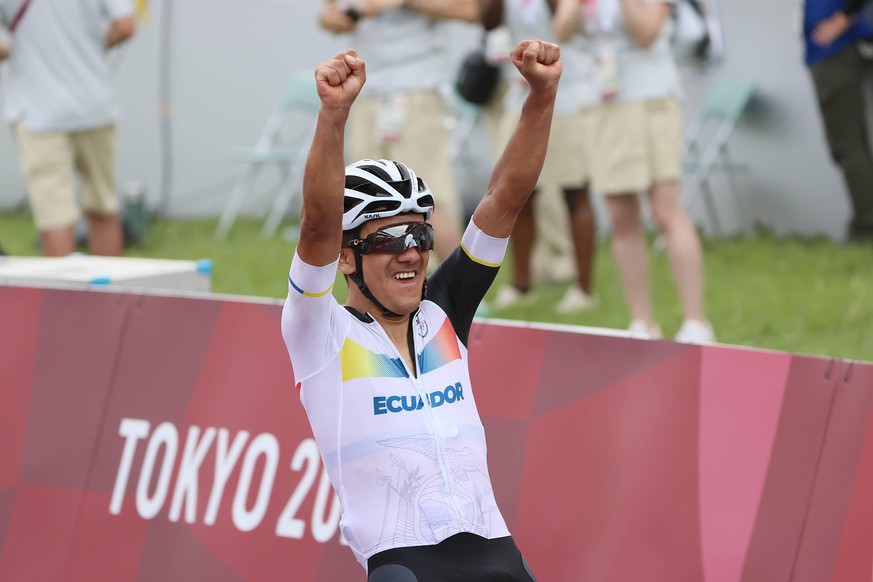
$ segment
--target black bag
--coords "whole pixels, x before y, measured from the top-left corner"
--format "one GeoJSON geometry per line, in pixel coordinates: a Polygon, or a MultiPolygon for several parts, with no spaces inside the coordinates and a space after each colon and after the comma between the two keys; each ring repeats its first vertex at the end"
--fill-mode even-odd
{"type": "Polygon", "coordinates": [[[724,37],[720,18],[717,8],[717,0],[678,0],[672,10],[673,26],[672,50],[678,64],[683,67],[692,68],[707,68],[723,61],[725,54],[724,37]]]}
{"type": "Polygon", "coordinates": [[[492,99],[499,83],[500,67],[486,60],[484,46],[476,49],[466,56],[461,65],[455,85],[458,94],[468,102],[478,105],[485,105],[492,99]]]}

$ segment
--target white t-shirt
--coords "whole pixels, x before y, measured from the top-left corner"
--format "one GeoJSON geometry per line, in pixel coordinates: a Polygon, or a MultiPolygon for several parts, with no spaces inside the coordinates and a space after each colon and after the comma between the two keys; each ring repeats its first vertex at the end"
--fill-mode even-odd
{"type": "Polygon", "coordinates": [[[436,19],[403,7],[379,13],[376,17],[359,20],[355,31],[350,36],[350,46],[354,47],[365,61],[367,68],[367,81],[361,93],[368,96],[383,95],[412,90],[436,89],[444,79],[446,64],[446,53],[436,19]]]}
{"type": "MultiPolygon", "coordinates": [[[[561,55],[563,70],[555,103],[555,115],[576,113],[581,106],[597,102],[599,96],[592,83],[593,58],[589,40],[581,35],[575,35],[569,41],[561,44],[561,55]]],[[[552,12],[546,0],[503,0],[503,22],[509,31],[513,46],[523,40],[536,38],[556,43],[552,26],[552,12]]],[[[528,93],[528,89],[521,75],[513,64],[505,68],[511,80],[504,102],[507,110],[520,112],[528,93]]]]}
{"type": "Polygon", "coordinates": [[[471,223],[464,235],[461,248],[450,255],[428,279],[428,292],[418,311],[412,315],[410,334],[417,368],[411,371],[380,324],[368,316],[354,313],[339,305],[330,292],[335,278],[337,262],[323,267],[308,266],[295,253],[289,274],[289,293],[283,309],[282,329],[303,404],[326,469],[343,508],[339,528],[365,570],[369,556],[393,548],[436,544],[457,533],[469,532],[491,539],[510,535],[496,504],[487,466],[485,437],[470,381],[465,342],[476,307],[493,280],[507,248],[508,239],[492,239],[471,223]]]}
{"type": "MultiPolygon", "coordinates": [[[[610,43],[615,53],[620,88],[616,100],[622,102],[638,101],[668,97],[682,98],[681,79],[672,51],[671,40],[673,32],[673,20],[668,16],[656,40],[646,49],[641,48],[634,40],[626,26],[620,4],[620,0],[597,0],[594,17],[586,20],[584,27],[584,34],[597,49],[599,43],[610,43]]],[[[643,2],[658,2],[673,5],[676,0],[639,0],[643,2]]]]}
{"type": "MultiPolygon", "coordinates": [[[[14,34],[12,52],[9,58],[5,115],[7,122],[21,122],[28,130],[36,132],[74,131],[97,128],[113,123],[116,116],[105,36],[113,20],[134,14],[131,0],[33,0],[14,34]]],[[[7,26],[24,0],[0,0],[0,17],[7,26]]]]}

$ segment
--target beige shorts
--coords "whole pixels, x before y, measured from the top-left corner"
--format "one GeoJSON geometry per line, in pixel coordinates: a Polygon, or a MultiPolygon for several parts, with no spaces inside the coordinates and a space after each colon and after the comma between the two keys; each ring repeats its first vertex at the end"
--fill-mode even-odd
{"type": "MultiPolygon", "coordinates": [[[[584,118],[582,113],[556,115],[553,119],[549,138],[548,149],[539,181],[559,186],[563,188],[572,188],[585,185],[590,179],[590,166],[586,149],[586,141],[584,131],[584,118]]],[[[500,123],[498,143],[498,154],[502,152],[517,125],[520,114],[512,112],[504,114],[500,123]]]]}
{"type": "Polygon", "coordinates": [[[352,109],[349,121],[350,135],[349,153],[351,162],[366,158],[373,159],[388,159],[402,162],[415,172],[429,187],[433,193],[436,206],[460,226],[462,217],[461,202],[447,151],[448,141],[448,131],[445,124],[448,114],[438,93],[434,91],[413,91],[405,94],[401,114],[398,139],[386,144],[377,138],[377,124],[383,104],[381,97],[359,98],[352,109]]]}
{"type": "Polygon", "coordinates": [[[591,165],[591,181],[594,189],[605,195],[636,193],[647,189],[655,182],[678,180],[682,177],[682,155],[684,139],[681,109],[675,97],[636,102],[604,104],[585,108],[583,112],[587,151],[591,165]]]}
{"type": "Polygon", "coordinates": [[[30,132],[19,122],[15,127],[16,142],[18,147],[20,164],[37,228],[42,231],[70,226],[79,220],[81,212],[76,199],[76,174],[80,188],[82,207],[86,212],[103,215],[118,214],[118,203],[115,191],[115,153],[116,133],[113,125],[91,130],[72,132],[30,132]]]}

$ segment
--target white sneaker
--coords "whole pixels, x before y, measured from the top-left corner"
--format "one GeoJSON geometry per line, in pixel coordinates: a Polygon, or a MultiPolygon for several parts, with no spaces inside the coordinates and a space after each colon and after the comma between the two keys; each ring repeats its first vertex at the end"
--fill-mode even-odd
{"type": "Polygon", "coordinates": [[[662,338],[661,330],[659,326],[649,326],[644,320],[633,320],[628,329],[632,338],[639,339],[654,340],[662,338]]]}
{"type": "Polygon", "coordinates": [[[684,321],[680,329],[675,336],[675,340],[680,343],[699,344],[716,342],[716,338],[711,324],[707,321],[701,321],[689,319],[684,321]]]}
{"type": "Polygon", "coordinates": [[[577,284],[573,284],[568,288],[563,297],[556,306],[555,311],[558,313],[564,314],[591,309],[597,305],[597,299],[587,293],[577,284]]]}
{"type": "Polygon", "coordinates": [[[513,285],[509,284],[504,286],[499,289],[496,297],[491,306],[495,309],[505,309],[531,300],[534,294],[531,291],[523,292],[513,285]]]}

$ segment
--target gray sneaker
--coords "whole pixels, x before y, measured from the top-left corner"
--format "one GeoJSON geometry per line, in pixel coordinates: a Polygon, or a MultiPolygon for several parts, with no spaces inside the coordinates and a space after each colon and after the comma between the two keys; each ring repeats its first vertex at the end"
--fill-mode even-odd
{"type": "Polygon", "coordinates": [[[680,329],[675,336],[675,341],[682,343],[697,344],[713,343],[717,341],[711,324],[707,321],[701,321],[689,319],[684,321],[680,329]]]}
{"type": "Polygon", "coordinates": [[[653,340],[661,339],[662,335],[660,327],[656,325],[650,327],[644,320],[633,320],[629,326],[628,330],[632,338],[638,339],[653,340]]]}
{"type": "Polygon", "coordinates": [[[573,284],[567,290],[562,298],[556,306],[555,311],[561,314],[567,314],[587,310],[595,307],[598,303],[597,298],[587,293],[577,284],[573,284]]]}
{"type": "Polygon", "coordinates": [[[495,299],[492,304],[493,309],[503,309],[528,302],[532,300],[534,295],[532,291],[523,292],[513,285],[507,285],[500,288],[495,299]]]}

